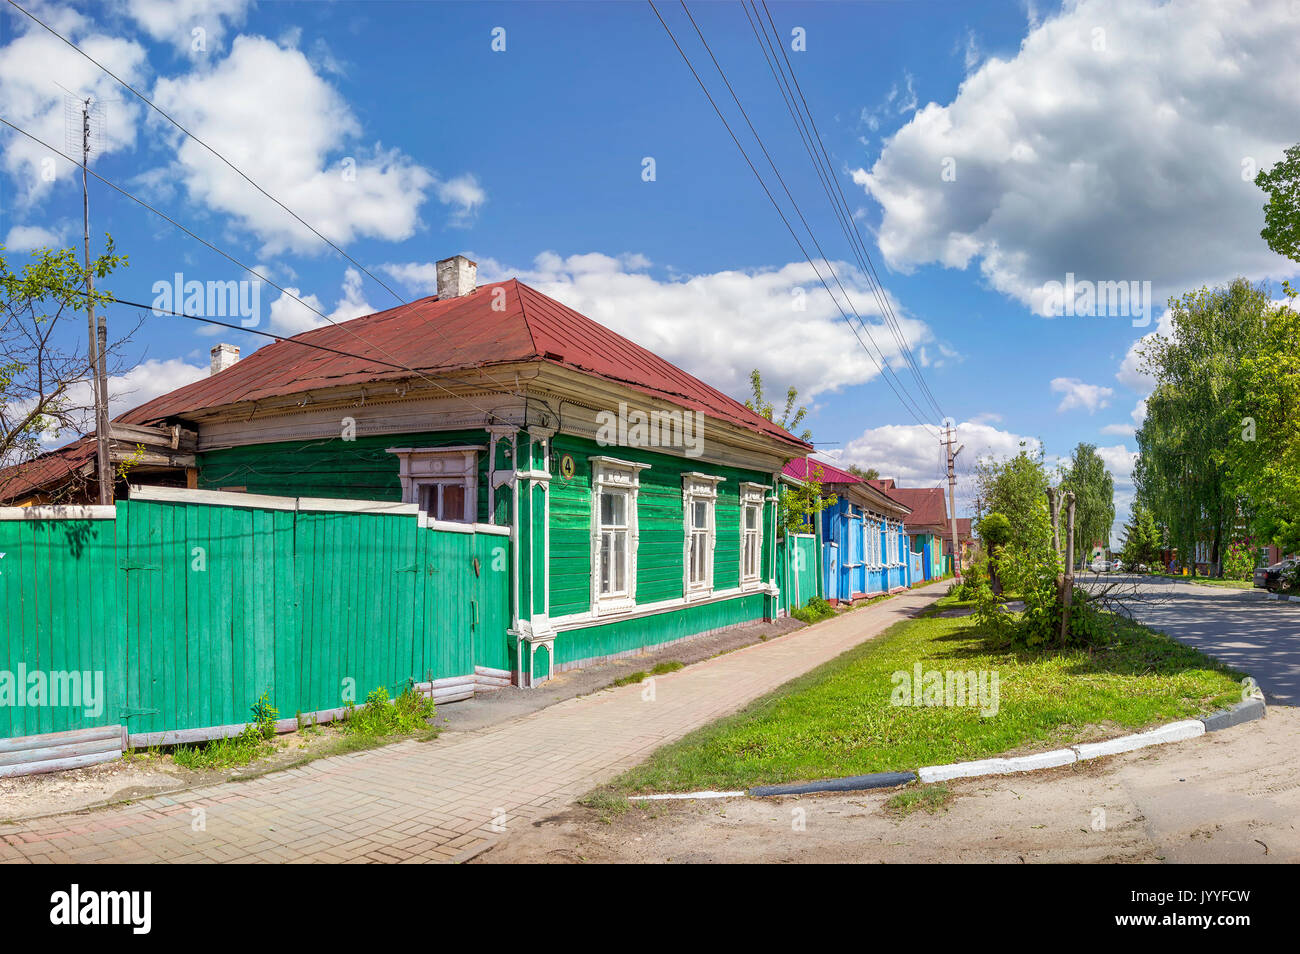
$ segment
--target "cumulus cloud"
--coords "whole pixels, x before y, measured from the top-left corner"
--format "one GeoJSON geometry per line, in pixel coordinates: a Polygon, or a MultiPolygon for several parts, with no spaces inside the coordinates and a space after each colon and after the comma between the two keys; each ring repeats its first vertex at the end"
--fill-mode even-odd
{"type": "MultiPolygon", "coordinates": [[[[182,358],[148,359],[137,364],[122,374],[108,376],[110,418],[115,417],[154,398],[205,377],[209,372],[209,367],[190,364],[182,358]]],[[[48,448],[61,446],[76,436],[92,432],[94,428],[93,410],[88,410],[74,424],[75,433],[48,431],[42,435],[41,442],[48,448]]],[[[93,408],[94,399],[89,379],[74,382],[67,391],[68,402],[70,407],[93,408]]]]}
{"type": "Polygon", "coordinates": [[[333,322],[337,323],[370,314],[377,310],[366,299],[362,286],[362,276],[356,269],[347,268],[339,297],[334,308],[328,311],[318,296],[304,293],[298,288],[286,285],[285,289],[288,294],[281,294],[271,303],[269,313],[269,330],[279,335],[294,335],[333,322]]]}
{"type": "MultiPolygon", "coordinates": [[[[884,477],[892,478],[903,487],[946,486],[946,463],[937,438],[926,428],[919,425],[884,425],[868,429],[841,448],[816,455],[842,467],[855,464],[867,468],[875,467],[884,477]]],[[[955,426],[956,439],[964,446],[958,458],[956,503],[958,513],[971,513],[975,495],[974,462],[986,457],[1001,461],[1013,457],[1023,448],[1033,453],[1041,449],[1041,443],[1036,439],[992,426],[983,414],[955,426]]]]}
{"type": "MultiPolygon", "coordinates": [[[[804,399],[875,379],[881,372],[857,340],[806,261],[777,267],[658,278],[648,272],[651,262],[639,253],[616,256],[593,253],[566,256],[544,251],[528,268],[515,268],[490,258],[478,258],[480,283],[516,277],[738,398],[749,394],[749,370],[759,367],[769,388],[781,391],[793,383],[804,399]],[[772,341],[797,340],[800,347],[774,351],[772,341]]],[[[875,303],[863,278],[846,263],[834,265],[859,313],[863,315],[885,359],[910,384],[905,360],[889,331],[874,314],[875,303]]],[[[429,294],[437,291],[433,263],[410,262],[384,265],[382,269],[413,291],[429,294]]],[[[909,345],[915,349],[935,338],[928,326],[891,301],[909,345]]],[[[959,356],[945,345],[939,353],[949,360],[959,356]]]]}
{"type": "MultiPolygon", "coordinates": [[[[398,150],[357,145],[363,128],[349,106],[298,49],[281,46],[264,37],[238,36],[228,56],[211,69],[159,80],[153,96],[158,104],[334,242],[342,244],[363,236],[395,241],[407,239],[420,227],[419,210],[431,189],[448,208],[454,221],[462,222],[487,198],[477,180],[466,174],[445,181],[398,150]]],[[[178,157],[169,171],[182,180],[191,202],[229,214],[237,224],[263,241],[262,253],[321,251],[323,243],[195,141],[181,137],[158,119],[160,132],[173,138],[178,157]]]]}
{"type": "Polygon", "coordinates": [[[1083,408],[1092,413],[1109,405],[1109,399],[1114,393],[1113,388],[1088,384],[1077,378],[1057,377],[1051,381],[1050,386],[1053,393],[1059,393],[1064,396],[1057,410],[1062,412],[1075,408],[1083,408]]]}
{"type": "MultiPolygon", "coordinates": [[[[71,131],[64,111],[76,108],[74,97],[89,97],[96,102],[96,151],[92,153],[92,167],[100,156],[133,149],[142,106],[122,96],[118,83],[59,39],[24,18],[7,21],[16,25],[17,35],[0,49],[0,115],[65,154],[73,154],[73,144],[67,142],[70,131],[75,139],[75,153],[80,154],[79,120],[71,131]]],[[[13,180],[17,206],[30,207],[43,199],[57,183],[80,184],[75,165],[50,150],[6,128],[0,135],[3,168],[13,180]]],[[[142,82],[147,70],[145,52],[137,42],[101,34],[89,20],[68,8],[38,8],[39,16],[133,86],[142,82]]]]}
{"type": "Polygon", "coordinates": [[[1300,107],[1294,64],[1300,59],[1300,20],[1290,3],[1205,0],[1161,4],[1151,0],[1080,0],[1039,24],[1033,23],[1016,56],[1008,60],[991,57],[963,82],[952,103],[925,105],[891,138],[870,170],[858,168],[853,177],[883,208],[878,242],[890,266],[905,270],[931,262],[962,269],[975,262],[991,286],[1032,308],[1042,306],[1041,288],[1049,282],[1065,282],[1069,272],[1086,281],[1151,281],[1154,300],[1240,274],[1253,278],[1294,275],[1295,265],[1269,251],[1260,238],[1262,194],[1250,179],[1296,139],[1293,119],[1300,107]],[[940,171],[955,162],[956,181],[944,181],[940,171]]]}
{"type": "Polygon", "coordinates": [[[244,22],[252,0],[128,0],[127,13],[152,39],[172,44],[177,48],[196,56],[213,51],[224,37],[228,25],[236,26],[244,22]]]}
{"type": "Polygon", "coordinates": [[[12,227],[5,238],[4,245],[9,251],[30,251],[40,248],[58,248],[63,246],[63,239],[62,234],[43,227],[18,225],[12,227]]]}

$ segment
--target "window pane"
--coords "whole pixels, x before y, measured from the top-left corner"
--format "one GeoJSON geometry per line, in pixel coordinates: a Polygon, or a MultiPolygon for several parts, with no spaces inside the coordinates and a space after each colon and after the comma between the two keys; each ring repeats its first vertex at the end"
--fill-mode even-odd
{"type": "Polygon", "coordinates": [[[440,487],[441,493],[441,504],[438,515],[439,519],[465,522],[465,489],[463,485],[444,484],[440,487]]]}
{"type": "Polygon", "coordinates": [[[606,594],[612,591],[611,573],[612,549],[612,534],[606,532],[601,535],[600,576],[600,594],[606,594]]]}
{"type": "Polygon", "coordinates": [[[627,531],[617,531],[612,534],[614,555],[613,570],[614,591],[623,593],[627,588],[627,531]]]}
{"type": "Polygon", "coordinates": [[[693,504],[693,528],[702,530],[707,529],[708,523],[708,504],[704,501],[695,501],[693,504]]]}
{"type": "Polygon", "coordinates": [[[626,526],[626,507],[627,497],[624,492],[616,491],[602,491],[601,498],[601,525],[606,526],[626,526]]]}
{"type": "Polygon", "coordinates": [[[753,530],[757,529],[758,515],[756,506],[747,506],[745,512],[746,529],[753,530]]]}

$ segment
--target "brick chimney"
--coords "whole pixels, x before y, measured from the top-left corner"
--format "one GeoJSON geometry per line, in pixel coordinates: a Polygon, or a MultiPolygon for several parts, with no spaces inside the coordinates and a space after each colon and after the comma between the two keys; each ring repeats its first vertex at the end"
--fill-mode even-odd
{"type": "Polygon", "coordinates": [[[225,343],[219,343],[211,349],[210,375],[214,375],[232,366],[239,360],[240,352],[239,347],[225,343]]]}
{"type": "Polygon", "coordinates": [[[436,262],[437,295],[440,300],[464,296],[474,291],[476,287],[477,264],[461,254],[436,262]]]}

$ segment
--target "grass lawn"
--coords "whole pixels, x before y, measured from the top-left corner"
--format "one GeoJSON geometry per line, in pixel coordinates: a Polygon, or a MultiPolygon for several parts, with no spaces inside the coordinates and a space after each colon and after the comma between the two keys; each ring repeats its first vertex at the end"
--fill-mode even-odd
{"type": "Polygon", "coordinates": [[[1201,585],[1240,589],[1253,589],[1253,580],[1235,580],[1204,577],[1174,576],[1167,574],[1151,574],[1151,576],[1186,583],[1201,585]]]}
{"type": "MultiPolygon", "coordinates": [[[[1092,740],[1223,708],[1241,699],[1240,675],[1188,647],[1124,620],[1117,644],[1090,654],[1080,651],[1042,655],[992,648],[974,630],[973,617],[941,618],[930,615],[896,624],[881,636],[863,644],[728,716],[658,750],[647,762],[622,775],[611,787],[619,793],[749,788],[753,785],[819,779],[976,759],[1014,751],[1043,750],[1082,740],[1092,740]],[[911,672],[918,661],[925,671],[985,671],[999,675],[999,704],[997,714],[982,718],[978,707],[890,705],[895,671],[911,672]]],[[[965,604],[944,596],[929,613],[965,604]]]]}

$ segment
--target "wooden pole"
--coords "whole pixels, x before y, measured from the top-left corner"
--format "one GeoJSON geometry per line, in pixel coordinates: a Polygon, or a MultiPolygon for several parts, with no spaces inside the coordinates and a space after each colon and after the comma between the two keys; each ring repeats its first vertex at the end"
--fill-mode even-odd
{"type": "Polygon", "coordinates": [[[103,315],[96,317],[94,301],[94,276],[91,268],[88,199],[88,157],[90,149],[90,98],[82,102],[83,124],[83,161],[82,165],[84,262],[86,275],[88,336],[88,355],[95,409],[96,461],[99,504],[112,505],[114,497],[113,477],[110,458],[107,407],[107,389],[105,368],[106,326],[103,315]]]}
{"type": "Polygon", "coordinates": [[[1069,632],[1069,620],[1072,601],[1072,592],[1074,576],[1074,533],[1075,511],[1075,495],[1072,491],[1068,491],[1065,496],[1067,517],[1067,557],[1065,562],[1064,585],[1062,597],[1062,613],[1060,637],[1061,647],[1066,647],[1069,632]]]}

